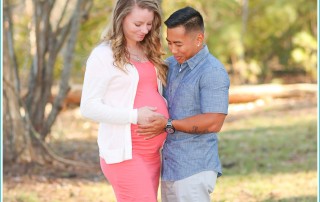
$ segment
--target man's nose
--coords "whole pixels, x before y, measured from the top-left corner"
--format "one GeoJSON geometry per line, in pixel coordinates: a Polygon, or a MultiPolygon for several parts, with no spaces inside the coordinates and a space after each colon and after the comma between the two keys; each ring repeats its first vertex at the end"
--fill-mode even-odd
{"type": "Polygon", "coordinates": [[[174,47],[174,46],[170,46],[172,47],[170,48],[172,53],[174,54],[177,53],[177,48],[174,47]]]}

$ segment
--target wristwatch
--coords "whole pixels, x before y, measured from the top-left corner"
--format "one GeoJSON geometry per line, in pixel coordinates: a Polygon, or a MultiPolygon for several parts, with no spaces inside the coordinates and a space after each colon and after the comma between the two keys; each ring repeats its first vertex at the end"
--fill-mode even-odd
{"type": "Polygon", "coordinates": [[[172,123],[172,119],[168,119],[165,129],[168,134],[173,134],[175,131],[175,129],[172,123]]]}

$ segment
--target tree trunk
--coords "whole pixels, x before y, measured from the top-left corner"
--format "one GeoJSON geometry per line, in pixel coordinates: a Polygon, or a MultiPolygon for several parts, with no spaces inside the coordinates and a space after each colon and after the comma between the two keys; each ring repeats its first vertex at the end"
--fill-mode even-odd
{"type": "MultiPolygon", "coordinates": [[[[4,48],[3,67],[3,124],[3,140],[4,162],[7,162],[21,160],[28,161],[31,159],[30,150],[26,149],[30,144],[30,137],[26,131],[25,132],[26,126],[21,114],[23,111],[20,107],[17,95],[17,90],[13,85],[16,81],[13,70],[12,65],[10,64],[8,52],[8,47],[6,43],[4,43],[3,48],[4,48]]],[[[4,22],[4,29],[6,33],[8,29],[8,24],[4,22]]],[[[3,35],[4,42],[8,41],[6,34],[3,35]]]]}
{"type": "Polygon", "coordinates": [[[61,162],[75,165],[79,165],[79,163],[64,159],[58,156],[48,148],[44,141],[50,130],[61,108],[62,102],[67,93],[69,88],[68,83],[72,66],[72,62],[77,35],[81,21],[91,7],[93,1],[77,0],[75,5],[70,5],[70,1],[66,1],[55,29],[50,19],[58,13],[52,13],[53,8],[57,2],[53,0],[41,1],[43,0],[32,0],[34,20],[30,33],[35,40],[30,40],[31,46],[33,51],[29,51],[33,58],[32,66],[30,72],[28,91],[26,98],[21,97],[20,89],[19,66],[17,60],[14,42],[14,22],[12,17],[14,5],[8,1],[4,1],[4,22],[3,26],[4,34],[4,75],[3,79],[4,87],[3,93],[4,101],[4,154],[4,161],[32,161],[40,163],[45,163],[54,160],[61,162]],[[53,82],[53,70],[58,56],[62,49],[65,43],[66,45],[63,61],[63,72],[60,79],[59,93],[54,102],[51,112],[46,116],[46,106],[50,102],[51,90],[53,82]],[[65,19],[67,7],[72,10],[73,13],[69,19],[65,19]],[[65,22],[62,26],[62,21],[65,22]]]}

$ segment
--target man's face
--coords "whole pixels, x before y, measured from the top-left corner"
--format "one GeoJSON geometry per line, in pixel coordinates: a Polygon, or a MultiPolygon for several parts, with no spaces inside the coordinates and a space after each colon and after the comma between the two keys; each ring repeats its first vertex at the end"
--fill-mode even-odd
{"type": "Polygon", "coordinates": [[[181,64],[195,55],[202,47],[203,38],[203,34],[199,32],[195,31],[188,33],[186,33],[185,29],[182,25],[174,28],[168,28],[167,31],[167,37],[166,39],[168,43],[168,46],[171,52],[180,65],[181,64]]]}

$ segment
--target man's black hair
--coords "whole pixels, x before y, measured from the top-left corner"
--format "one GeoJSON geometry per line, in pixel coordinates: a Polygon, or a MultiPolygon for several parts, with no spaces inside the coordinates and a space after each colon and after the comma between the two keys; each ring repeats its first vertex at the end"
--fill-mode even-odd
{"type": "Polygon", "coordinates": [[[193,8],[188,6],[188,7],[183,8],[176,11],[172,14],[170,16],[164,23],[169,28],[174,28],[179,26],[183,26],[188,33],[188,31],[201,30],[203,33],[204,31],[204,23],[202,15],[196,10],[193,8]]]}

